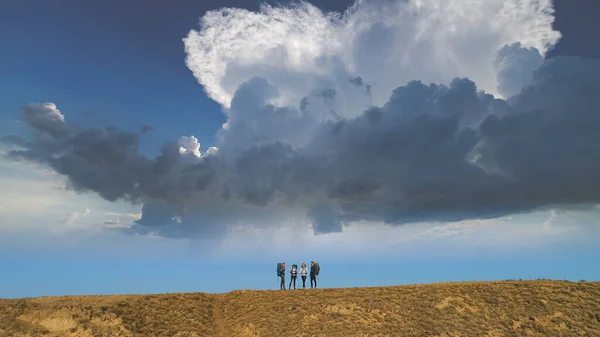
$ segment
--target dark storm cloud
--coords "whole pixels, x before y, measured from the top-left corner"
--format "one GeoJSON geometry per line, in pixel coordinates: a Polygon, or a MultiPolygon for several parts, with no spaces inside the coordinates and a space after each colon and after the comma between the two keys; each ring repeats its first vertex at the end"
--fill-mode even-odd
{"type": "Polygon", "coordinates": [[[600,167],[600,105],[596,96],[600,91],[600,61],[559,57],[549,61],[538,73],[535,86],[525,89],[522,95],[514,98],[514,106],[523,106],[522,111],[499,118],[495,116],[488,117],[480,127],[480,133],[483,140],[478,161],[502,172],[507,179],[518,186],[517,190],[519,195],[540,205],[565,203],[594,202],[600,199],[600,178],[598,174],[600,167]]]}
{"type": "Polygon", "coordinates": [[[340,232],[342,231],[342,225],[340,217],[338,212],[329,205],[318,205],[308,211],[307,216],[312,220],[313,224],[313,230],[315,234],[324,234],[340,232]]]}
{"type": "Polygon", "coordinates": [[[77,191],[86,191],[90,190],[98,193],[107,200],[112,201],[132,195],[135,183],[140,179],[140,175],[149,167],[150,162],[138,154],[138,134],[111,130],[92,129],[78,131],[65,129],[60,138],[53,138],[51,143],[31,143],[28,150],[13,150],[9,154],[15,157],[21,157],[46,162],[58,172],[68,177],[70,186],[77,191]]]}
{"type": "Polygon", "coordinates": [[[68,187],[80,192],[91,191],[96,192],[105,199],[111,201],[122,199],[140,202],[155,198],[177,202],[193,189],[203,190],[209,184],[213,174],[212,161],[208,159],[201,162],[189,161],[180,152],[180,147],[174,143],[168,143],[164,145],[159,156],[153,159],[149,159],[139,153],[139,134],[120,130],[111,126],[101,129],[80,129],[66,124],[60,113],[53,105],[43,104],[33,104],[23,108],[26,123],[31,127],[33,139],[29,142],[19,137],[8,137],[7,140],[26,149],[10,150],[8,156],[43,162],[49,165],[59,173],[68,177],[68,187]]]}
{"type": "Polygon", "coordinates": [[[181,151],[179,144],[167,143],[158,157],[150,159],[138,153],[138,134],[115,130],[81,130],[66,125],[57,112],[42,105],[24,108],[27,123],[35,133],[32,141],[12,140],[27,149],[14,151],[9,154],[43,161],[68,178],[74,189],[95,191],[107,200],[125,199],[144,203],[142,218],[129,230],[176,237],[221,235],[229,224],[246,221],[258,226],[277,223],[288,215],[284,209],[299,210],[312,222],[315,233],[340,232],[345,221],[374,220],[395,224],[419,221],[451,221],[475,218],[490,218],[544,206],[596,202],[600,201],[600,109],[597,95],[600,90],[600,61],[560,57],[545,62],[532,76],[531,84],[507,102],[481,92],[469,79],[456,79],[448,85],[425,84],[415,81],[397,88],[385,105],[368,109],[359,117],[322,120],[310,115],[311,97],[301,108],[272,106],[266,102],[278,93],[265,79],[254,79],[240,87],[233,99],[228,129],[221,133],[222,146],[216,153],[199,157],[181,151]],[[256,136],[268,135],[256,142],[256,136]]]}

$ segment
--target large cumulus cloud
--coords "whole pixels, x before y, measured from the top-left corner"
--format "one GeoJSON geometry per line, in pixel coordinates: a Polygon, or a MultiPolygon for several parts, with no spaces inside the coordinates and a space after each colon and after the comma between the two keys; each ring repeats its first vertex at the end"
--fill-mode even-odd
{"type": "Polygon", "coordinates": [[[556,58],[546,62],[534,72],[531,84],[507,102],[480,91],[470,79],[457,78],[447,85],[425,84],[415,81],[395,89],[385,105],[365,110],[359,117],[313,122],[308,112],[312,100],[302,106],[275,107],[246,92],[275,95],[277,90],[264,79],[254,79],[240,87],[232,101],[260,112],[260,119],[252,113],[230,125],[233,130],[249,122],[258,137],[272,130],[271,138],[256,141],[223,132],[223,142],[234,141],[236,146],[202,152],[194,137],[182,138],[179,142],[166,144],[158,158],[147,158],[138,152],[137,144],[139,135],[110,128],[103,130],[82,130],[66,124],[59,111],[51,103],[24,107],[25,120],[34,132],[31,140],[8,139],[25,148],[12,151],[9,155],[42,161],[68,177],[71,187],[83,191],[93,190],[110,201],[122,198],[144,203],[143,216],[131,230],[177,236],[223,234],[229,226],[243,223],[258,226],[276,226],[284,222],[310,222],[317,233],[341,231],[343,222],[374,220],[395,224],[419,221],[445,221],[499,216],[543,206],[600,201],[600,137],[600,119],[596,94],[600,89],[600,61],[571,58],[556,58]],[[305,138],[300,142],[290,140],[301,136],[305,138]]]}
{"type": "Polygon", "coordinates": [[[469,8],[457,0],[436,8],[435,1],[360,1],[344,15],[326,15],[305,2],[291,9],[266,7],[258,14],[233,8],[205,14],[202,29],[186,37],[187,63],[210,96],[222,104],[228,121],[217,134],[217,146],[204,150],[192,135],[164,145],[159,156],[150,159],[138,151],[139,134],[115,129],[81,129],[71,124],[53,103],[35,104],[23,108],[23,119],[32,131],[31,136],[6,138],[15,148],[8,156],[43,162],[67,177],[71,189],[94,192],[108,200],[123,199],[143,204],[142,217],[128,231],[178,237],[213,237],[223,235],[232,227],[247,225],[259,228],[309,224],[316,234],[342,231],[345,224],[367,219],[392,224],[496,217],[546,206],[600,202],[600,124],[596,94],[600,91],[600,61],[575,58],[544,59],[544,55],[561,34],[551,30],[552,10],[548,0],[474,2],[469,8]],[[488,93],[497,91],[506,98],[488,93]]]}

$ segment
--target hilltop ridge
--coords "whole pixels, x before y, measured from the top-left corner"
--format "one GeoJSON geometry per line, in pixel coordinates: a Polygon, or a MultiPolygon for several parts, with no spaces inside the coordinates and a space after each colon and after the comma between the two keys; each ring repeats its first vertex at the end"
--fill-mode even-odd
{"type": "Polygon", "coordinates": [[[600,336],[600,282],[533,281],[512,281],[445,283],[383,287],[283,291],[275,290],[238,290],[223,294],[187,293],[152,295],[68,296],[10,300],[0,300],[0,336],[28,337],[33,336],[79,337],[96,336],[173,336],[177,337],[218,336],[264,337],[269,336],[421,336],[455,337],[460,336],[600,336]]]}

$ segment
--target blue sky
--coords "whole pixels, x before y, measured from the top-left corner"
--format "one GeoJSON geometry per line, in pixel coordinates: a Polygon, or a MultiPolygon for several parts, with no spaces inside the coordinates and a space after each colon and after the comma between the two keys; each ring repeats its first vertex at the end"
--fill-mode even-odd
{"type": "MultiPolygon", "coordinates": [[[[440,138],[446,123],[433,130],[404,117],[414,111],[425,114],[460,112],[462,123],[477,129],[484,119],[468,112],[502,116],[498,108],[476,94],[477,103],[455,103],[468,92],[468,83],[449,85],[454,77],[469,78],[478,88],[510,103],[518,113],[533,107],[559,115],[567,110],[598,110],[585,90],[564,93],[558,82],[539,83],[564,73],[575,74],[567,79],[598,86],[598,24],[587,2],[555,1],[553,16],[527,7],[517,15],[495,16],[504,1],[491,1],[466,21],[459,1],[450,1],[443,9],[419,8],[418,15],[404,9],[403,1],[367,1],[341,20],[325,16],[328,11],[343,12],[352,1],[315,1],[296,10],[260,9],[257,1],[182,1],[175,5],[150,0],[142,6],[122,1],[52,3],[30,0],[0,4],[0,114],[0,136],[17,135],[33,142],[27,148],[37,154],[61,148],[30,161],[9,154],[15,144],[4,144],[0,161],[0,265],[5,272],[0,280],[0,297],[23,297],[66,294],[155,293],[186,291],[224,292],[234,289],[275,289],[278,284],[273,271],[276,261],[287,260],[289,264],[317,260],[323,262],[323,287],[368,286],[449,281],[536,278],[599,280],[600,270],[591,268],[598,256],[600,201],[591,172],[600,165],[593,155],[585,161],[559,165],[584,151],[599,150],[592,137],[580,135],[578,144],[567,144],[568,134],[550,142],[542,131],[528,149],[551,152],[553,157],[524,155],[517,160],[492,147],[481,153],[507,163],[472,173],[462,163],[439,155],[462,151],[463,142],[440,138]],[[152,161],[167,142],[177,142],[182,167],[174,166],[168,175],[148,175],[155,184],[138,177],[130,190],[121,172],[90,157],[123,144],[107,135],[103,148],[72,147],[73,142],[41,137],[43,132],[64,131],[81,141],[88,130],[110,125],[137,134],[145,124],[154,129],[139,136],[139,155],[152,161]],[[442,204],[420,197],[405,203],[399,193],[441,193],[465,176],[496,192],[465,204],[460,189],[442,204]],[[377,138],[387,132],[368,133],[358,117],[372,105],[391,116],[387,123],[410,138],[377,138]],[[205,178],[213,183],[188,194],[185,166],[208,172],[194,177],[196,186],[205,178]],[[327,126],[342,121],[352,128],[339,143],[328,137],[327,126]],[[386,160],[386,153],[421,143],[424,156],[394,152],[402,161],[386,160]],[[83,156],[98,166],[56,164],[51,158],[83,156]],[[289,164],[279,157],[281,149],[267,146],[284,143],[302,159],[289,164]],[[506,195],[488,176],[498,173],[514,191],[506,195]],[[534,89],[512,101],[502,90],[502,85],[517,93],[530,84],[534,89]],[[558,176],[573,177],[572,189],[553,183],[558,176]],[[67,122],[42,126],[45,116],[61,116],[67,122]],[[408,86],[412,79],[452,88],[408,86]],[[518,43],[502,60],[495,57],[500,48],[518,43]],[[322,157],[335,158],[326,166],[305,164],[322,157]],[[55,104],[31,108],[29,116],[20,108],[34,102],[55,104]],[[425,159],[445,158],[440,168],[425,159]],[[441,98],[434,103],[421,97],[431,94],[441,98]],[[558,91],[564,97],[534,96],[558,91]],[[294,171],[285,184],[276,179],[294,171]],[[237,8],[226,13],[218,11],[221,6],[237,8]],[[552,64],[545,61],[556,57],[568,57],[552,64]],[[346,79],[361,77],[356,87],[346,79]],[[386,149],[371,163],[376,149],[386,149]],[[372,187],[381,194],[361,194],[372,187]],[[117,190],[118,201],[105,197],[117,190]],[[540,66],[540,78],[530,75],[540,66]],[[206,29],[197,24],[204,16],[206,29]],[[265,82],[250,80],[261,75],[265,82]]],[[[128,176],[151,165],[130,149],[101,158],[130,157],[128,176]]],[[[489,121],[481,136],[502,145],[489,121]]],[[[537,133],[535,120],[511,129],[537,133]]]]}

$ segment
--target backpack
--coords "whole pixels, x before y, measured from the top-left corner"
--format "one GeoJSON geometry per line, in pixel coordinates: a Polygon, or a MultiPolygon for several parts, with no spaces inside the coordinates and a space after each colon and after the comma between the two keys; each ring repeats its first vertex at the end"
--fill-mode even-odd
{"type": "Polygon", "coordinates": [[[280,261],[277,265],[277,276],[281,276],[282,267],[282,263],[280,261]]]}
{"type": "Polygon", "coordinates": [[[317,275],[318,276],[320,271],[320,267],[318,262],[316,262],[314,263],[315,269],[315,275],[317,275]]]}

